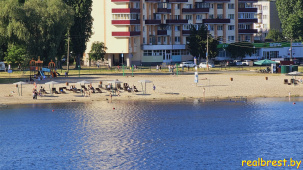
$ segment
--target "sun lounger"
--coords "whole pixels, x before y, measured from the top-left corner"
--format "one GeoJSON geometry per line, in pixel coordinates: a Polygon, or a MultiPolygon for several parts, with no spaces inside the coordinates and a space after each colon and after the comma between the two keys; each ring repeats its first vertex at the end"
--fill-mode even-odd
{"type": "Polygon", "coordinates": [[[102,93],[102,92],[100,88],[96,88],[97,93],[102,93]]]}

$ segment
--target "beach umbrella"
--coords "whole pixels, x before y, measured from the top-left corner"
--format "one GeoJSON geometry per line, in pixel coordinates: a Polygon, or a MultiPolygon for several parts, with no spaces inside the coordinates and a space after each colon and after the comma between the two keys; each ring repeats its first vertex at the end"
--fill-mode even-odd
{"type": "Polygon", "coordinates": [[[296,80],[296,76],[302,76],[303,74],[301,72],[295,71],[294,72],[290,72],[286,75],[291,76],[292,76],[292,80],[293,78],[294,75],[296,80]]]}
{"type": "Polygon", "coordinates": [[[53,81],[49,81],[51,82],[47,82],[44,84],[49,84],[50,93],[52,94],[52,91],[50,87],[51,84],[53,88],[54,84],[58,84],[60,83],[53,81]]]}
{"type": "Polygon", "coordinates": [[[146,83],[152,83],[152,81],[148,80],[140,80],[137,82],[141,83],[143,94],[146,94],[146,83]],[[145,90],[143,90],[143,82],[145,85],[145,90]]]}
{"type": "Polygon", "coordinates": [[[271,60],[265,59],[266,60],[262,60],[255,62],[254,63],[254,64],[259,65],[265,65],[276,64],[277,62],[271,60]]]}
{"type": "Polygon", "coordinates": [[[20,97],[19,88],[19,84],[21,87],[21,97],[22,95],[22,85],[24,84],[28,84],[26,82],[20,81],[12,84],[18,85],[18,93],[20,97]]]}
{"type": "Polygon", "coordinates": [[[81,85],[89,84],[92,83],[85,80],[81,81],[76,83],[79,83],[81,85]]]}
{"type": "Polygon", "coordinates": [[[115,84],[115,88],[116,86],[116,84],[124,83],[118,80],[113,80],[111,81],[106,81],[111,84],[115,84]]]}

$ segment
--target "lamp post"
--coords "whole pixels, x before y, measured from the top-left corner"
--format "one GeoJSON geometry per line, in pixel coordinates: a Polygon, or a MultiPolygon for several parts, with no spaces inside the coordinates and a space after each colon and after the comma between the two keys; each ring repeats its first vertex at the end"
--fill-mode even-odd
{"type": "Polygon", "coordinates": [[[80,65],[78,65],[79,73],[79,78],[80,76],[80,65]]]}
{"type": "Polygon", "coordinates": [[[292,61],[292,37],[290,40],[290,61],[292,61]]]}

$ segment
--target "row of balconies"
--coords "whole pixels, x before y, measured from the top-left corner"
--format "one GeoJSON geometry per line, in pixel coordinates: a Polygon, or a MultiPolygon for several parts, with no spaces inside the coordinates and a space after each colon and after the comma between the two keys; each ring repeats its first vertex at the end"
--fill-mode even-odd
{"type": "MultiPolygon", "coordinates": [[[[140,25],[140,20],[138,19],[136,20],[112,20],[112,24],[115,25],[140,25]]],[[[230,19],[203,19],[202,22],[206,24],[223,24],[230,23],[230,19]]],[[[188,24],[188,20],[184,19],[168,19],[166,20],[166,24],[171,24],[171,25],[178,24],[188,24]]],[[[161,20],[157,20],[155,19],[153,20],[145,20],[145,25],[156,25],[165,24],[165,23],[162,23],[161,20]]],[[[258,19],[252,18],[254,19],[238,19],[238,23],[258,23],[258,19]]]]}
{"type": "MultiPolygon", "coordinates": [[[[140,9],[136,8],[114,8],[113,10],[112,8],[112,13],[140,13],[140,9]]],[[[184,13],[209,13],[209,8],[183,8],[182,11],[184,13]]],[[[238,12],[257,12],[257,8],[240,8],[239,7],[238,12]]],[[[158,8],[157,14],[158,13],[171,13],[171,9],[165,8],[158,8]]]]}
{"type": "MultiPolygon", "coordinates": [[[[112,32],[112,36],[115,37],[127,37],[140,36],[141,32],[142,31],[128,31],[124,32],[112,32]]],[[[239,29],[238,32],[240,34],[251,34],[258,33],[258,29],[239,29]]],[[[170,36],[167,34],[167,30],[157,30],[157,35],[160,36],[170,36]]],[[[190,30],[182,30],[182,35],[190,35],[190,30]]]]}
{"type": "MultiPolygon", "coordinates": [[[[111,0],[111,2],[120,3],[138,2],[140,2],[140,0],[111,0]]],[[[186,3],[189,1],[187,0],[167,0],[168,3],[186,3]]],[[[204,0],[204,2],[230,2],[230,0],[204,0]]],[[[160,0],[145,0],[145,2],[156,3],[158,3],[162,1],[160,0]]],[[[258,0],[239,0],[239,2],[258,2],[258,0]]]]}

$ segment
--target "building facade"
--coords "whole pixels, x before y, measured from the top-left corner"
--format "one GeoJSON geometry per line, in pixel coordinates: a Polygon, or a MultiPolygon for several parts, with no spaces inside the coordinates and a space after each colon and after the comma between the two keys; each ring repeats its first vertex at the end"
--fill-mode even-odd
{"type": "Polygon", "coordinates": [[[259,21],[256,17],[257,9],[253,4],[258,0],[102,0],[104,1],[96,0],[93,3],[93,10],[92,14],[94,18],[93,30],[94,34],[87,45],[86,58],[88,58],[91,44],[96,41],[104,42],[108,49],[106,56],[109,65],[151,65],[166,63],[174,63],[189,60],[193,60],[193,56],[188,52],[186,44],[186,39],[189,35],[191,26],[197,26],[201,24],[207,25],[209,32],[222,43],[232,43],[238,41],[243,41],[254,42],[253,35],[258,32],[252,26],[259,21]]]}
{"type": "Polygon", "coordinates": [[[258,22],[254,24],[254,29],[257,29],[258,31],[257,35],[256,33],[254,39],[260,41],[265,41],[265,39],[270,29],[275,29],[281,31],[282,31],[281,24],[280,20],[278,16],[278,12],[276,6],[276,1],[274,0],[260,0],[256,3],[254,3],[254,7],[258,9],[257,12],[257,16],[258,22]]]}

